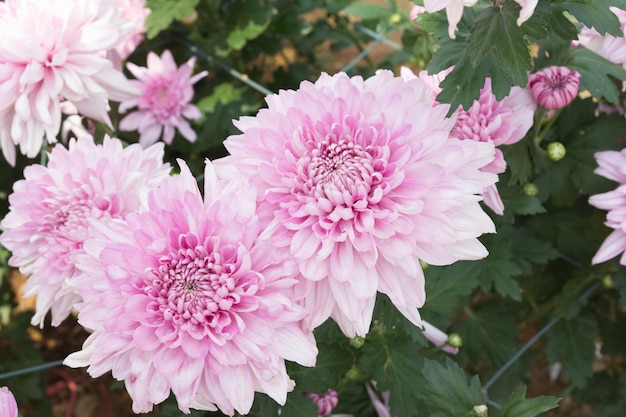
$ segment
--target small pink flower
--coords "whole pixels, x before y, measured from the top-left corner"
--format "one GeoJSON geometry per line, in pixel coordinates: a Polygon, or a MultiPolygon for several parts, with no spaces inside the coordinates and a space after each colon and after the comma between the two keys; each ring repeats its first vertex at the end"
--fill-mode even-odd
{"type": "Polygon", "coordinates": [[[338,395],[336,391],[330,388],[328,391],[322,394],[305,393],[306,396],[311,399],[314,404],[318,407],[318,417],[323,417],[328,416],[337,405],[338,403],[338,395]]]}
{"type": "Polygon", "coordinates": [[[201,115],[197,107],[190,103],[194,93],[193,85],[208,74],[205,70],[193,76],[191,76],[196,59],[193,57],[180,67],[177,67],[170,51],[166,49],[160,57],[151,51],[147,57],[147,67],[139,67],[132,63],[128,63],[127,67],[137,80],[130,81],[141,91],[140,97],[122,102],[120,106],[120,113],[134,107],[138,108],[126,116],[120,123],[119,128],[125,131],[137,130],[140,134],[140,142],[144,147],[156,142],[162,134],[164,143],[171,144],[175,134],[176,128],[189,142],[194,142],[197,136],[186,119],[198,119],[201,115]]]}
{"type": "Polygon", "coordinates": [[[144,150],[137,144],[124,148],[120,139],[105,137],[103,145],[96,145],[90,135],[77,139],[71,139],[67,149],[58,143],[50,153],[47,167],[36,164],[24,168],[24,179],[16,182],[9,197],[10,211],[0,224],[4,231],[0,237],[0,243],[12,252],[9,265],[20,268],[21,272],[29,277],[25,288],[27,296],[37,294],[36,312],[32,319],[34,325],[43,325],[43,319],[49,310],[52,314],[52,325],[57,326],[69,315],[74,304],[81,300],[70,283],[77,272],[72,256],[81,249],[85,240],[90,236],[89,222],[104,218],[120,218],[139,210],[148,191],[157,186],[169,173],[169,164],[163,164],[163,144],[144,150]]]}
{"type": "Polygon", "coordinates": [[[292,360],[306,366],[315,365],[317,350],[312,333],[303,331],[300,324],[306,313],[295,301],[293,290],[296,266],[285,251],[276,249],[266,237],[265,230],[256,212],[256,192],[244,179],[224,184],[218,181],[211,164],[207,163],[204,176],[204,198],[189,168],[180,160],[181,175],[166,178],[158,188],[149,193],[147,209],[139,214],[92,224],[93,238],[84,243],[84,252],[76,257],[77,266],[83,273],[77,277],[75,285],[84,302],[77,306],[79,323],[92,332],[80,351],[70,355],[64,362],[71,367],[89,366],[88,371],[94,378],[110,370],[114,378],[124,381],[132,399],[134,413],[147,412],[174,392],[180,410],[189,414],[190,408],[222,412],[228,415],[249,413],[255,392],[265,393],[282,405],[295,384],[286,373],[285,360],[292,360]]]}
{"type": "Polygon", "coordinates": [[[597,174],[619,183],[615,190],[592,196],[588,199],[590,204],[600,209],[608,211],[607,218],[605,225],[614,230],[606,239],[602,244],[595,255],[592,260],[592,264],[597,264],[607,261],[622,253],[620,260],[621,265],[626,265],[626,171],[624,168],[626,165],[626,149],[620,151],[605,151],[596,153],[595,157],[599,166],[594,172],[597,174]]]}
{"type": "Polygon", "coordinates": [[[444,351],[451,354],[457,354],[459,350],[458,348],[447,345],[448,335],[443,331],[424,320],[422,321],[423,329],[423,335],[432,343],[436,346],[441,348],[444,351]]]}
{"type": "Polygon", "coordinates": [[[15,164],[15,145],[19,146],[20,152],[32,159],[41,151],[44,139],[49,143],[54,143],[61,127],[61,101],[68,101],[74,104],[80,114],[112,125],[108,113],[108,99],[119,101],[131,97],[137,92],[120,71],[114,69],[113,63],[106,58],[106,52],[117,46],[123,31],[124,23],[111,3],[98,0],[69,1],[63,0],[7,0],[0,3],[0,90],[2,97],[0,108],[0,146],[8,163],[15,164]]]}
{"type": "Polygon", "coordinates": [[[536,102],[541,106],[549,110],[554,110],[564,107],[574,100],[577,95],[580,82],[580,75],[577,71],[573,71],[566,67],[562,66],[552,66],[543,69],[533,74],[529,78],[528,85],[532,92],[536,102]]]}
{"type": "Polygon", "coordinates": [[[225,145],[231,155],[218,162],[221,175],[244,175],[258,188],[259,214],[272,223],[276,245],[288,247],[302,274],[298,288],[304,296],[303,304],[311,314],[310,324],[315,328],[331,316],[348,337],[368,334],[377,291],[387,294],[400,312],[417,325],[422,324],[418,311],[425,299],[423,272],[417,259],[442,266],[463,259],[480,259],[488,254],[476,238],[483,233],[494,231],[493,223],[479,205],[481,191],[496,181],[496,174],[484,172],[480,169],[494,159],[493,143],[465,141],[449,137],[454,120],[446,119],[448,105],[433,106],[432,91],[419,79],[405,80],[387,71],[380,71],[367,80],[340,73],[330,76],[324,73],[315,83],[303,82],[298,90],[285,90],[267,97],[268,108],[260,110],[256,117],[242,117],[235,125],[244,133],[227,138],[225,145]]]}
{"type": "Polygon", "coordinates": [[[18,417],[18,409],[16,401],[14,396],[10,390],[6,387],[0,387],[0,416],[5,417],[18,417]]]}

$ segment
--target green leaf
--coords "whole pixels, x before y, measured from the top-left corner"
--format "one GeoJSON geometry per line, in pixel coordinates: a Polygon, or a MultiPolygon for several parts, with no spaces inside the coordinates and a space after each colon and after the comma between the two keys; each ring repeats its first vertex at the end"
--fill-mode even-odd
{"type": "Polygon", "coordinates": [[[359,361],[360,369],[371,371],[371,378],[377,382],[377,388],[381,391],[390,390],[389,404],[393,415],[410,417],[416,415],[417,390],[422,362],[422,357],[417,354],[417,347],[412,340],[394,335],[389,337],[370,332],[367,343],[362,348],[362,354],[359,361]]]}
{"type": "Polygon", "coordinates": [[[463,337],[463,346],[457,355],[470,363],[480,363],[484,360],[494,366],[502,366],[517,350],[517,331],[513,314],[505,304],[497,304],[492,302],[476,307],[467,318],[454,324],[452,330],[463,337]]]}
{"type": "Polygon", "coordinates": [[[245,46],[248,41],[256,38],[264,32],[268,27],[271,21],[272,17],[278,13],[277,9],[271,6],[255,1],[246,1],[241,7],[241,11],[236,14],[235,21],[226,38],[226,42],[229,48],[236,50],[240,50],[245,46]]]}
{"type": "Polygon", "coordinates": [[[353,355],[348,351],[339,347],[334,344],[326,344],[321,341],[318,344],[319,353],[318,354],[315,367],[305,367],[289,362],[288,363],[288,373],[295,381],[300,390],[315,393],[322,393],[331,388],[337,387],[341,378],[352,366],[354,362],[353,355]]]}
{"type": "Polygon", "coordinates": [[[200,0],[148,0],[146,5],[151,11],[146,20],[146,35],[148,39],[153,39],[162,31],[170,26],[173,21],[177,19],[183,19],[193,12],[198,4],[200,0]]]}
{"type": "Polygon", "coordinates": [[[297,388],[288,394],[286,402],[284,406],[280,407],[280,411],[279,415],[282,417],[317,417],[317,406],[308,397],[304,396],[303,391],[297,388]]]}
{"type": "Polygon", "coordinates": [[[516,21],[519,13],[519,9],[511,6],[515,2],[506,2],[503,7],[492,6],[482,11],[476,20],[468,40],[467,53],[470,57],[470,64],[475,68],[490,53],[495,54],[504,70],[515,85],[526,85],[527,75],[532,69],[531,61],[527,43],[524,38],[525,33],[523,28],[517,25],[516,21]]]}
{"type": "Polygon", "coordinates": [[[341,11],[347,14],[365,20],[377,20],[388,19],[393,12],[390,8],[382,6],[377,4],[361,1],[357,1],[350,4],[341,11]]]}
{"type": "Polygon", "coordinates": [[[211,113],[215,111],[217,104],[226,105],[232,102],[240,100],[246,89],[245,87],[235,87],[231,82],[225,82],[218,85],[213,89],[213,93],[209,96],[203,98],[196,104],[199,110],[204,113],[211,113]]]}
{"type": "Polygon", "coordinates": [[[552,2],[552,7],[556,10],[570,13],[586,26],[595,28],[599,33],[603,35],[607,32],[615,36],[621,37],[623,35],[619,21],[615,15],[609,8],[611,6],[616,6],[621,9],[626,9],[626,1],[622,0],[556,0],[552,2]]]}
{"type": "Polygon", "coordinates": [[[448,357],[446,357],[444,365],[434,360],[425,360],[422,372],[424,377],[424,382],[420,388],[420,396],[431,412],[423,414],[435,417],[455,417],[472,415],[473,406],[483,404],[480,382],[477,375],[469,379],[463,369],[448,357]]]}
{"type": "Polygon", "coordinates": [[[577,387],[582,387],[593,372],[592,366],[595,352],[594,337],[597,334],[598,328],[596,321],[592,318],[584,316],[578,316],[570,320],[562,320],[547,334],[546,353],[550,363],[561,362],[563,366],[563,376],[571,380],[573,385],[577,387]]]}
{"type": "Polygon", "coordinates": [[[571,49],[571,57],[568,63],[568,67],[581,73],[580,86],[580,90],[588,90],[595,98],[604,98],[611,103],[620,104],[620,95],[621,84],[617,85],[609,76],[619,80],[626,80],[626,70],[620,66],[609,61],[592,51],[582,46],[571,49]]]}
{"type": "Polygon", "coordinates": [[[551,396],[541,396],[530,399],[525,398],[526,394],[526,387],[522,387],[508,397],[502,405],[499,416],[502,417],[534,417],[539,415],[558,406],[559,398],[551,396]]]}

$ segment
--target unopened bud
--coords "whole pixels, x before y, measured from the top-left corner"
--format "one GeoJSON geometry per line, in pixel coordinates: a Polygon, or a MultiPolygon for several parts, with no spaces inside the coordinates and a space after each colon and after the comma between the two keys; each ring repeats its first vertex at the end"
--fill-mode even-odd
{"type": "Polygon", "coordinates": [[[452,333],[448,336],[447,343],[448,345],[456,348],[460,348],[463,344],[462,337],[457,333],[452,333]]]}
{"type": "Polygon", "coordinates": [[[399,13],[393,13],[389,18],[389,22],[394,25],[400,23],[402,20],[402,15],[399,13]]]}
{"type": "Polygon", "coordinates": [[[580,73],[563,66],[552,66],[543,69],[529,76],[528,86],[531,90],[536,102],[541,106],[549,110],[559,109],[564,107],[574,100],[578,93],[580,81],[580,73]]]}
{"type": "Polygon", "coordinates": [[[196,22],[198,18],[198,14],[194,9],[192,12],[183,18],[181,20],[182,23],[186,25],[190,25],[196,22]]]}
{"type": "Polygon", "coordinates": [[[359,368],[355,366],[354,365],[351,369],[346,372],[345,376],[348,380],[353,381],[357,381],[361,374],[359,368]]]}
{"type": "Polygon", "coordinates": [[[350,345],[355,348],[358,349],[362,347],[365,343],[365,338],[358,336],[353,337],[355,338],[350,339],[350,345]]]}
{"type": "Polygon", "coordinates": [[[473,414],[478,417],[487,417],[488,415],[488,409],[486,405],[482,404],[483,405],[477,405],[473,407],[473,414]]]}
{"type": "Polygon", "coordinates": [[[563,144],[559,142],[553,142],[548,145],[547,150],[549,158],[553,161],[560,161],[565,156],[566,152],[566,150],[563,144]]]}
{"type": "Polygon", "coordinates": [[[528,196],[534,197],[538,194],[539,190],[536,184],[532,183],[528,183],[524,185],[523,190],[524,194],[528,196]]]}
{"type": "Polygon", "coordinates": [[[608,275],[604,275],[601,280],[602,284],[606,289],[610,289],[613,288],[614,284],[612,276],[607,274],[608,275]]]}

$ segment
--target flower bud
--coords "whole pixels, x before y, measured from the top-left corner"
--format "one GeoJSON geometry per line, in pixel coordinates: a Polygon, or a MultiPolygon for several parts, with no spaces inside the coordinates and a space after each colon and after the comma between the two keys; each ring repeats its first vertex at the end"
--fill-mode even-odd
{"type": "Polygon", "coordinates": [[[548,145],[547,149],[548,155],[551,160],[556,162],[562,160],[566,153],[566,149],[562,143],[558,142],[553,142],[548,145]]]}
{"type": "Polygon", "coordinates": [[[365,338],[358,336],[353,337],[355,338],[350,339],[350,344],[353,348],[358,349],[362,347],[365,343],[365,338]]]}
{"type": "Polygon", "coordinates": [[[602,277],[601,282],[604,288],[609,289],[613,288],[614,284],[614,282],[612,276],[607,274],[602,277]]]}
{"type": "Polygon", "coordinates": [[[558,109],[564,107],[572,101],[577,95],[580,82],[580,73],[571,70],[566,67],[560,66],[552,66],[543,69],[531,75],[530,74],[528,85],[532,92],[536,102],[541,106],[549,110],[558,109]]]}
{"type": "Polygon", "coordinates": [[[354,365],[351,369],[346,372],[345,376],[348,380],[352,381],[356,381],[360,376],[361,374],[359,368],[355,366],[354,365]]]}
{"type": "Polygon", "coordinates": [[[463,344],[462,338],[459,334],[455,333],[451,333],[448,337],[447,343],[448,345],[456,348],[460,348],[463,344]]]}
{"type": "Polygon", "coordinates": [[[336,391],[330,388],[326,393],[318,395],[319,394],[307,393],[305,391],[304,395],[311,399],[314,404],[318,407],[318,417],[323,417],[328,416],[337,405],[338,403],[338,395],[336,391]]]}
{"type": "Polygon", "coordinates": [[[538,194],[539,190],[536,184],[532,183],[528,183],[524,185],[523,190],[524,194],[528,196],[534,197],[538,194]]]}
{"type": "Polygon", "coordinates": [[[11,391],[6,387],[0,387],[0,416],[5,417],[18,417],[18,410],[16,401],[11,391]]]}
{"type": "Polygon", "coordinates": [[[483,405],[477,405],[473,407],[473,414],[478,417],[487,417],[488,415],[488,409],[486,405],[482,404],[483,405]]]}

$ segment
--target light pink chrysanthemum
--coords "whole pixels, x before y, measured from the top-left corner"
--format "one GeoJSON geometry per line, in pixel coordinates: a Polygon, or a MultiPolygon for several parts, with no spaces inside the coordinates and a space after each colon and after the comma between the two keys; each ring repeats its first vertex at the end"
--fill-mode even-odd
{"type": "Polygon", "coordinates": [[[0,416],[5,417],[18,417],[18,409],[16,401],[14,396],[10,390],[6,387],[0,387],[0,416]]]}
{"type": "MultiPolygon", "coordinates": [[[[586,27],[582,27],[579,34],[578,40],[575,44],[579,44],[595,52],[606,59],[616,64],[621,65],[626,69],[626,39],[622,36],[617,37],[609,34],[601,35],[594,29],[586,27]]],[[[608,8],[616,15],[621,25],[622,32],[626,34],[626,10],[622,10],[616,7],[608,8]]]]}
{"type": "Polygon", "coordinates": [[[436,346],[439,347],[444,351],[451,354],[457,354],[459,350],[457,347],[454,347],[447,344],[448,340],[448,335],[443,331],[424,320],[422,321],[423,327],[423,335],[432,343],[436,346]]]}
{"type": "Polygon", "coordinates": [[[124,381],[132,398],[134,412],[147,412],[173,392],[181,410],[188,413],[190,408],[245,414],[250,410],[255,391],[266,393],[282,405],[293,385],[286,372],[285,359],[309,366],[314,365],[317,352],[312,334],[301,331],[301,322],[306,312],[293,301],[295,264],[261,236],[264,230],[256,213],[256,195],[254,189],[243,181],[233,182],[223,186],[218,182],[211,165],[207,165],[204,178],[204,202],[194,178],[185,164],[181,161],[181,175],[164,180],[160,187],[149,194],[148,209],[141,214],[128,216],[125,220],[94,224],[94,238],[85,243],[85,253],[77,257],[78,267],[85,273],[76,279],[77,289],[85,302],[78,305],[80,324],[93,331],[80,351],[69,356],[64,363],[70,366],[89,366],[88,372],[94,377],[111,370],[114,378],[124,381]]]}
{"type": "Polygon", "coordinates": [[[112,0],[117,7],[122,18],[126,21],[125,30],[126,35],[122,38],[114,50],[119,60],[124,60],[130,55],[143,40],[146,29],[145,26],[145,21],[151,10],[145,7],[147,0],[112,0]]]}
{"type": "MultiPolygon", "coordinates": [[[[522,139],[532,126],[536,104],[530,90],[515,86],[511,88],[509,95],[498,101],[492,91],[491,86],[491,81],[488,77],[478,99],[474,101],[471,107],[467,111],[460,107],[457,111],[457,118],[452,134],[460,139],[492,143],[496,146],[514,144],[522,139]]],[[[504,211],[504,206],[495,185],[490,185],[483,193],[485,204],[497,214],[502,215],[504,211]]],[[[484,171],[499,174],[505,171],[506,163],[500,149],[496,149],[494,160],[490,164],[483,168],[484,171]]]]}
{"type": "Polygon", "coordinates": [[[140,134],[140,142],[144,147],[154,143],[163,135],[163,141],[168,144],[172,143],[176,128],[189,142],[194,142],[197,138],[196,134],[189,124],[186,119],[198,119],[201,115],[197,107],[190,103],[194,93],[193,85],[208,74],[206,70],[191,76],[196,59],[193,57],[179,68],[176,64],[169,50],[165,50],[160,57],[151,51],[147,57],[147,67],[140,67],[128,62],[127,67],[138,80],[131,81],[141,92],[139,97],[121,103],[119,111],[124,112],[133,107],[138,107],[120,122],[119,129],[127,131],[137,130],[140,134]]]}
{"type": "Polygon", "coordinates": [[[99,0],[68,1],[64,0],[7,0],[0,3],[0,92],[3,99],[0,105],[0,146],[8,163],[15,164],[15,145],[19,145],[21,153],[31,158],[37,155],[41,149],[44,138],[50,143],[54,143],[61,124],[60,103],[65,100],[72,102],[81,114],[110,124],[107,105],[109,99],[118,101],[130,98],[135,92],[134,88],[105,56],[107,51],[117,45],[121,35],[123,22],[113,5],[99,0]]]}
{"type": "Polygon", "coordinates": [[[138,144],[124,148],[118,139],[105,137],[103,145],[96,145],[90,135],[70,140],[68,149],[58,144],[50,153],[47,167],[35,164],[24,168],[24,179],[16,182],[9,197],[10,211],[0,224],[4,231],[0,237],[0,243],[12,252],[9,265],[20,268],[21,273],[29,276],[25,288],[26,296],[37,294],[35,314],[31,323],[43,325],[43,319],[49,310],[52,315],[52,325],[56,326],[70,314],[73,305],[81,299],[70,284],[77,271],[71,258],[73,253],[81,249],[84,241],[90,236],[89,223],[93,220],[105,218],[119,218],[139,210],[148,190],[157,186],[169,173],[169,164],[163,164],[163,145],[155,146],[143,151],[138,144]]]}
{"type": "Polygon", "coordinates": [[[224,144],[232,155],[218,162],[224,176],[240,174],[250,178],[259,191],[260,214],[274,222],[276,244],[289,246],[303,276],[299,286],[305,295],[304,304],[312,314],[311,326],[315,327],[332,315],[347,336],[365,335],[369,329],[377,290],[387,294],[399,310],[415,324],[420,324],[418,309],[425,300],[423,275],[417,258],[436,265],[450,264],[460,259],[479,259],[488,254],[475,237],[495,230],[492,222],[479,206],[479,193],[497,180],[497,176],[479,170],[493,159],[494,145],[448,138],[454,120],[446,119],[447,105],[433,106],[431,90],[419,79],[405,81],[388,71],[380,71],[367,80],[342,73],[331,76],[324,73],[316,83],[303,82],[297,91],[287,90],[267,97],[268,108],[260,110],[256,117],[244,117],[234,123],[244,134],[228,137],[224,144]]]}
{"type": "Polygon", "coordinates": [[[549,110],[555,110],[564,107],[574,100],[577,95],[580,82],[580,73],[563,66],[550,66],[531,74],[528,81],[528,85],[531,90],[535,100],[539,105],[549,110]]]}
{"type": "Polygon", "coordinates": [[[609,260],[622,253],[620,260],[621,265],[626,265],[626,167],[626,149],[620,151],[608,151],[598,152],[594,155],[599,166],[594,172],[597,174],[619,183],[619,185],[615,190],[592,196],[588,199],[590,204],[600,209],[608,211],[607,218],[605,225],[615,230],[608,236],[601,246],[592,260],[593,264],[601,263],[609,260]]]}
{"type": "Polygon", "coordinates": [[[322,394],[305,393],[306,396],[311,399],[314,404],[318,407],[318,417],[324,417],[330,415],[333,409],[337,406],[338,402],[338,394],[333,388],[322,394]]]}

